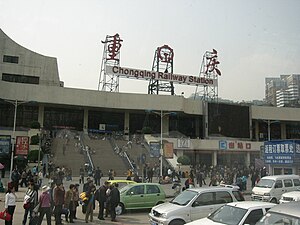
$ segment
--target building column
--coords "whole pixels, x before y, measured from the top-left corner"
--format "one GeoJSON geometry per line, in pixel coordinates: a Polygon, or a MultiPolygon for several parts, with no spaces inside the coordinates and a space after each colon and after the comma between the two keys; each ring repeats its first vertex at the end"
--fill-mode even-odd
{"type": "Polygon", "coordinates": [[[246,156],[245,163],[247,168],[248,167],[249,168],[251,162],[250,157],[250,152],[248,152],[247,151],[246,156]]]}
{"type": "Polygon", "coordinates": [[[257,120],[255,122],[255,140],[258,141],[259,141],[259,124],[257,120]]]}
{"type": "Polygon", "coordinates": [[[88,132],[88,109],[85,108],[84,111],[83,126],[83,130],[86,135],[88,132]]]}
{"type": "Polygon", "coordinates": [[[217,151],[214,151],[213,153],[212,162],[212,166],[217,166],[217,151]]]}
{"type": "Polygon", "coordinates": [[[130,119],[129,120],[130,116],[129,112],[126,111],[124,115],[124,135],[129,135],[129,131],[130,119]]]}
{"type": "Polygon", "coordinates": [[[40,125],[41,128],[43,128],[44,116],[44,105],[39,105],[38,114],[38,121],[40,125]]]}
{"type": "Polygon", "coordinates": [[[280,124],[281,130],[281,139],[286,139],[286,123],[285,122],[281,122],[280,124]]]}
{"type": "Polygon", "coordinates": [[[163,116],[162,121],[162,128],[163,134],[168,135],[169,135],[169,115],[165,116],[163,116]]]}
{"type": "Polygon", "coordinates": [[[200,123],[199,125],[200,121],[199,117],[198,116],[195,120],[195,133],[196,137],[200,138],[200,123]]]}

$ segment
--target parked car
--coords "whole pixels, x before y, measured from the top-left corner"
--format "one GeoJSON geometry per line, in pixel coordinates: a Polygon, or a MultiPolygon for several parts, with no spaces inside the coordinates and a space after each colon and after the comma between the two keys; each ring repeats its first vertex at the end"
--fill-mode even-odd
{"type": "Polygon", "coordinates": [[[137,182],[130,180],[108,180],[109,184],[111,185],[117,183],[118,183],[119,187],[119,189],[120,189],[129,184],[134,184],[137,182]]]}
{"type": "Polygon", "coordinates": [[[296,191],[289,192],[282,194],[281,199],[279,201],[280,205],[281,203],[285,203],[295,201],[300,201],[300,189],[296,191]]]}
{"type": "Polygon", "coordinates": [[[300,177],[297,175],[278,175],[274,176],[266,176],[261,179],[258,183],[252,190],[252,194],[251,196],[252,200],[265,201],[267,202],[278,203],[279,199],[280,199],[282,194],[288,192],[298,190],[296,189],[300,187],[300,177]]]}
{"type": "Polygon", "coordinates": [[[129,184],[120,189],[120,201],[119,205],[121,206],[122,210],[121,209],[121,214],[125,212],[125,210],[136,209],[142,209],[151,208],[154,206],[165,202],[166,196],[166,195],[160,184],[154,183],[137,183],[133,184],[129,184]]]}
{"type": "Polygon", "coordinates": [[[283,204],[280,204],[272,208],[255,224],[258,225],[299,225],[300,223],[300,203],[299,201],[297,202],[291,202],[283,204]]]}
{"type": "Polygon", "coordinates": [[[156,206],[152,208],[149,214],[150,220],[150,225],[182,225],[189,222],[208,216],[209,213],[211,213],[218,208],[223,205],[230,202],[244,201],[244,197],[238,189],[225,187],[202,187],[200,188],[191,188],[186,190],[182,192],[172,200],[169,202],[156,206]]]}
{"type": "Polygon", "coordinates": [[[265,215],[268,210],[277,204],[271,203],[262,202],[246,201],[243,202],[235,202],[229,203],[221,207],[207,217],[202,219],[196,220],[187,224],[188,225],[219,225],[223,224],[228,225],[242,225],[246,224],[253,225],[264,215],[265,215]]]}

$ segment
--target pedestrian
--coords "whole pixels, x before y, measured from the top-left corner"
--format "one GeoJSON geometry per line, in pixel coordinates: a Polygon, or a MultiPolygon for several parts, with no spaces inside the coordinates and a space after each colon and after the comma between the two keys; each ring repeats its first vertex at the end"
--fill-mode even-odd
{"type": "Polygon", "coordinates": [[[110,194],[110,209],[111,217],[111,221],[116,222],[117,222],[116,217],[116,213],[115,209],[118,205],[120,201],[120,193],[118,189],[118,183],[116,183],[112,185],[112,188],[110,194]]]}
{"type": "MultiPolygon", "coordinates": [[[[70,184],[69,189],[66,193],[65,196],[65,208],[69,209],[69,221],[70,223],[74,223],[74,222],[73,218],[74,220],[75,210],[75,203],[74,198],[75,188],[76,188],[74,184],[70,184]]],[[[66,219],[68,223],[68,218],[66,218],[66,219]]]]}
{"type": "Polygon", "coordinates": [[[63,183],[57,183],[55,188],[54,189],[53,197],[54,203],[54,207],[55,207],[54,211],[55,219],[55,224],[58,225],[62,225],[61,215],[62,211],[62,208],[64,204],[64,200],[65,192],[63,185],[63,183]]]}
{"type": "Polygon", "coordinates": [[[27,219],[29,214],[29,225],[32,225],[33,223],[33,210],[36,206],[38,203],[38,192],[33,180],[28,183],[28,189],[25,194],[24,199],[24,204],[23,206],[25,210],[22,223],[24,225],[26,225],[27,219]]]}
{"type": "Polygon", "coordinates": [[[74,219],[78,219],[77,218],[76,216],[77,208],[79,205],[79,184],[75,184],[74,195],[75,210],[74,211],[74,219]]]}
{"type": "Polygon", "coordinates": [[[105,181],[103,185],[96,191],[95,198],[99,203],[99,210],[98,219],[101,220],[105,220],[104,217],[104,212],[105,204],[107,199],[106,192],[109,186],[109,182],[107,181],[105,181]]]}
{"type": "Polygon", "coordinates": [[[87,203],[85,219],[85,222],[88,223],[88,220],[90,216],[90,222],[93,222],[93,211],[95,207],[95,193],[96,189],[95,185],[91,185],[89,189],[86,193],[87,199],[88,197],[87,203]]]}
{"type": "Polygon", "coordinates": [[[11,179],[12,183],[13,184],[15,188],[15,192],[18,192],[19,183],[20,177],[20,175],[17,169],[18,168],[15,168],[12,173],[11,175],[11,179]]]}
{"type": "Polygon", "coordinates": [[[82,184],[80,183],[84,184],[84,170],[82,166],[81,167],[79,171],[80,175],[79,184],[82,184]]]}
{"type": "Polygon", "coordinates": [[[10,183],[12,182],[8,183],[8,188],[5,197],[5,211],[11,215],[11,219],[10,221],[6,221],[5,219],[5,225],[12,225],[13,220],[13,216],[15,209],[16,205],[16,201],[17,197],[15,193],[15,188],[13,184],[14,183],[10,183]]]}
{"type": "Polygon", "coordinates": [[[100,181],[102,176],[102,172],[98,166],[97,169],[95,171],[95,175],[94,176],[95,180],[95,184],[99,186],[100,185],[100,181]]]}
{"type": "Polygon", "coordinates": [[[42,188],[42,192],[39,198],[39,202],[40,206],[39,207],[39,211],[40,215],[39,216],[37,225],[41,225],[42,222],[45,214],[46,214],[47,224],[47,225],[51,225],[51,197],[49,191],[50,188],[48,186],[44,185],[42,188]]]}
{"type": "Polygon", "coordinates": [[[22,188],[24,184],[26,188],[27,186],[27,175],[26,170],[23,170],[21,176],[21,180],[20,185],[22,188]]]}

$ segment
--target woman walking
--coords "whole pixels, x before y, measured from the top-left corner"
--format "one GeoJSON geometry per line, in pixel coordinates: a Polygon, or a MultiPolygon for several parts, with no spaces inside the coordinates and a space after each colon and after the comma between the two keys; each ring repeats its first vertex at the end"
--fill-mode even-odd
{"type": "Polygon", "coordinates": [[[11,215],[11,219],[12,220],[8,221],[5,220],[5,225],[12,225],[14,211],[15,211],[16,204],[16,200],[17,198],[15,194],[15,186],[14,188],[13,183],[10,182],[8,185],[8,189],[5,196],[5,208],[6,212],[10,214],[11,215]]]}
{"type": "Polygon", "coordinates": [[[40,213],[37,225],[41,225],[42,222],[45,214],[46,214],[47,224],[47,225],[51,225],[51,197],[49,191],[49,187],[45,185],[45,186],[42,187],[42,192],[39,198],[39,205],[40,203],[39,211],[40,213]]]}
{"type": "Polygon", "coordinates": [[[29,214],[29,225],[32,225],[33,223],[33,216],[32,214],[33,210],[37,204],[38,200],[38,193],[37,191],[34,183],[33,180],[28,183],[28,189],[25,194],[24,199],[24,206],[23,206],[25,210],[23,218],[22,225],[26,225],[27,219],[29,214]]]}

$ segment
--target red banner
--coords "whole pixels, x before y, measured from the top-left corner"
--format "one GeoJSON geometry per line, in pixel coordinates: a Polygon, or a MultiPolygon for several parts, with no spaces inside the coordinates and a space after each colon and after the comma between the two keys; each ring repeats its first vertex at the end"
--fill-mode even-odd
{"type": "Polygon", "coordinates": [[[29,149],[29,137],[27,136],[17,136],[16,139],[16,147],[15,151],[16,149],[15,155],[28,155],[29,149]]]}
{"type": "Polygon", "coordinates": [[[164,154],[165,158],[173,158],[173,143],[169,143],[171,142],[167,143],[164,143],[164,154]]]}

